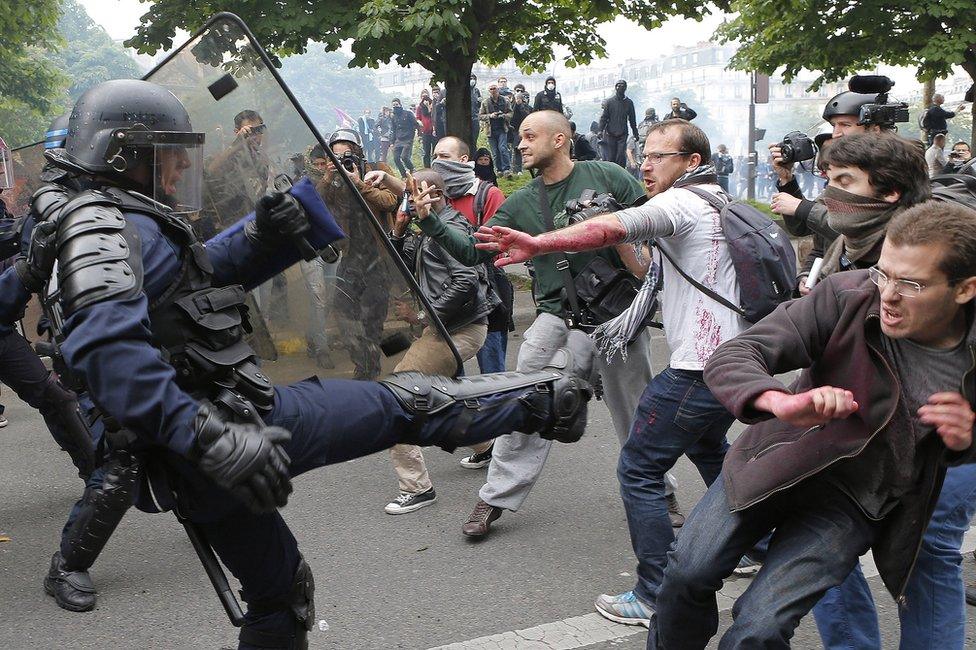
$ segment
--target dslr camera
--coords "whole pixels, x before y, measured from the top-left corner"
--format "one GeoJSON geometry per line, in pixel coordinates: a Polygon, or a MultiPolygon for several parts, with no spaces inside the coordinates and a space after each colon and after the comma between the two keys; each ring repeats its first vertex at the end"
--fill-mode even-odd
{"type": "Polygon", "coordinates": [[[896,84],[885,75],[855,75],[849,81],[849,91],[868,94],[877,93],[875,103],[864,105],[860,108],[859,124],[866,126],[877,125],[887,128],[893,128],[897,123],[909,122],[909,107],[907,103],[901,102],[889,102],[888,93],[896,84]]]}
{"type": "Polygon", "coordinates": [[[361,176],[362,175],[362,171],[361,167],[362,161],[353,151],[344,151],[339,157],[339,162],[347,171],[351,173],[358,170],[361,176]]]}
{"type": "Polygon", "coordinates": [[[569,220],[570,225],[577,224],[601,214],[611,213],[625,208],[610,193],[597,194],[595,190],[588,189],[583,191],[578,199],[574,199],[566,202],[565,211],[569,220]]]}
{"type": "Polygon", "coordinates": [[[797,131],[792,131],[785,135],[783,141],[776,145],[781,149],[782,164],[791,164],[812,159],[816,156],[817,150],[813,140],[803,132],[797,131]]]}

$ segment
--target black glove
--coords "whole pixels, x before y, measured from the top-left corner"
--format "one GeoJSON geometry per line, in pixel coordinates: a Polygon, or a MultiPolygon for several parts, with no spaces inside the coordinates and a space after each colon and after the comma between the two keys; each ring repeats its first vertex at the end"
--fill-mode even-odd
{"type": "Polygon", "coordinates": [[[280,427],[224,422],[208,405],[201,405],[194,421],[196,437],[194,457],[201,471],[221,487],[231,492],[255,512],[270,512],[285,505],[292,488],[288,470],[290,459],[281,445],[290,440],[290,432],[280,427]]]}
{"type": "Polygon", "coordinates": [[[278,248],[285,242],[294,242],[311,229],[308,217],[299,202],[290,194],[278,192],[270,192],[259,199],[255,206],[255,219],[245,225],[245,235],[256,245],[267,250],[278,248]]]}
{"type": "Polygon", "coordinates": [[[57,254],[57,223],[53,221],[45,221],[36,225],[32,233],[30,248],[26,255],[22,254],[18,256],[14,263],[15,270],[25,287],[32,293],[38,294],[43,291],[52,273],[57,254]]]}

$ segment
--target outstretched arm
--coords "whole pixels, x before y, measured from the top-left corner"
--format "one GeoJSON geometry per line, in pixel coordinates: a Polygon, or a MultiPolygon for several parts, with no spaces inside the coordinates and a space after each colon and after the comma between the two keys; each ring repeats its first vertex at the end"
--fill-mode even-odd
{"type": "Polygon", "coordinates": [[[482,227],[474,234],[480,243],[475,246],[482,251],[503,254],[494,263],[499,267],[526,261],[536,256],[560,251],[575,252],[598,249],[623,243],[641,242],[674,234],[674,225],[664,210],[649,203],[641,206],[630,208],[613,213],[599,215],[569,227],[535,236],[502,227],[482,227]]]}

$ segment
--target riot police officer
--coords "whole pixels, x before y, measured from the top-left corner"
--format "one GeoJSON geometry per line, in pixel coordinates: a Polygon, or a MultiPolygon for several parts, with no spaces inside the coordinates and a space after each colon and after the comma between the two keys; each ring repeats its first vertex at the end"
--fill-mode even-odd
{"type": "MultiPolygon", "coordinates": [[[[262,196],[253,213],[203,245],[182,217],[199,209],[203,133],[194,132],[183,104],[167,90],[145,81],[115,80],[95,86],[80,97],[72,112],[64,151],[48,155],[55,165],[78,175],[86,189],[63,196],[56,211],[37,204],[31,253],[0,277],[0,322],[10,322],[12,308],[38,292],[49,306],[54,334],[68,368],[88,392],[109,447],[116,453],[118,472],[137,477],[135,505],[152,513],[176,508],[211,545],[226,567],[240,580],[248,609],[240,635],[240,648],[303,648],[314,616],[312,575],[278,509],[286,504],[293,476],[326,464],[346,461],[403,442],[454,449],[516,429],[570,442],[582,435],[589,389],[572,370],[572,354],[559,351],[550,367],[534,373],[512,373],[458,380],[403,372],[379,382],[309,379],[288,386],[273,386],[242,336],[247,326],[244,293],[299,260],[299,238],[318,250],[342,235],[309,183],[298,182],[290,191],[262,196]]],[[[54,197],[42,189],[34,204],[54,197]]]]}

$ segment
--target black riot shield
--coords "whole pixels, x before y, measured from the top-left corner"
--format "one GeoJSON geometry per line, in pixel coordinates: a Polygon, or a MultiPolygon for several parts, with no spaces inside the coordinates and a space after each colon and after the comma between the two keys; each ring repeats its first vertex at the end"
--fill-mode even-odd
{"type": "Polygon", "coordinates": [[[444,328],[422,296],[415,280],[387,237],[399,197],[387,192],[371,192],[368,202],[345,173],[246,25],[235,15],[224,13],[216,15],[198,32],[143,78],[170,89],[185,104],[195,131],[205,132],[203,209],[190,219],[201,238],[209,238],[252,211],[256,200],[269,190],[309,175],[347,238],[310,261],[300,262],[251,293],[252,330],[250,342],[264,361],[263,366],[276,382],[289,382],[313,375],[372,380],[392,371],[423,325],[411,324],[414,315],[424,312],[430,327],[460,368],[460,358],[444,328]],[[323,174],[310,164],[309,151],[320,144],[338,171],[323,174]]]}

